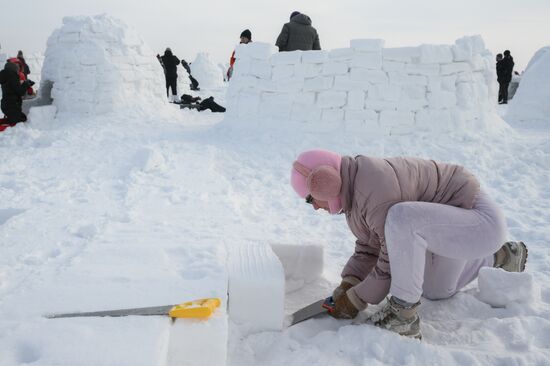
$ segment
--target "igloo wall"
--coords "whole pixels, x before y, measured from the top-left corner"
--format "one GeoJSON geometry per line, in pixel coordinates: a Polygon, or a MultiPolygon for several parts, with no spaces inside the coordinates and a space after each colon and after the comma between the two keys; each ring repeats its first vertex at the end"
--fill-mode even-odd
{"type": "Polygon", "coordinates": [[[58,111],[82,114],[99,114],[124,109],[153,107],[166,102],[165,93],[164,76],[162,70],[151,49],[129,28],[121,21],[106,15],[90,16],[65,17],[61,28],[55,30],[48,39],[41,79],[42,83],[54,83],[50,94],[58,111]]]}
{"type": "Polygon", "coordinates": [[[202,53],[198,53],[195,59],[190,66],[192,75],[199,83],[199,87],[203,89],[214,89],[219,88],[223,86],[223,76],[221,72],[219,67],[211,59],[208,53],[200,52],[202,53]]]}
{"type": "Polygon", "coordinates": [[[525,71],[522,76],[520,84],[513,99],[509,102],[509,106],[506,117],[508,120],[516,122],[541,122],[546,126],[550,125],[550,46],[539,49],[530,61],[525,71]]]}
{"type": "Polygon", "coordinates": [[[454,45],[421,45],[417,47],[384,48],[384,41],[376,39],[351,40],[350,47],[325,51],[311,51],[277,52],[272,45],[257,42],[237,47],[234,77],[231,79],[227,95],[229,116],[252,121],[264,121],[272,119],[300,122],[307,126],[315,124],[316,129],[329,131],[339,128],[355,131],[374,131],[385,134],[404,134],[419,130],[433,130],[448,131],[483,120],[493,111],[496,98],[496,84],[493,58],[479,35],[458,39],[454,45]]]}

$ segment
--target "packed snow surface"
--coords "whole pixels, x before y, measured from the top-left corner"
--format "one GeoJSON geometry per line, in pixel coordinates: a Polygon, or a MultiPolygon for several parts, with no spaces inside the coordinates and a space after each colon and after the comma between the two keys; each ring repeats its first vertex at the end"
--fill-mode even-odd
{"type": "Polygon", "coordinates": [[[191,72],[192,76],[199,82],[199,87],[205,89],[214,89],[219,88],[223,86],[223,76],[222,72],[215,62],[211,59],[209,53],[202,52],[198,53],[194,61],[190,64],[191,72]]]}

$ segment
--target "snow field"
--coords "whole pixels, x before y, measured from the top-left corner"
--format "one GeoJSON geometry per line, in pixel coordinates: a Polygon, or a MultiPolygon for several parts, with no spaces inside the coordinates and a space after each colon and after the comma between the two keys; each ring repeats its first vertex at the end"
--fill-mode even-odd
{"type": "Polygon", "coordinates": [[[237,64],[228,91],[228,114],[239,119],[255,117],[292,120],[307,129],[318,125],[321,119],[325,130],[344,128],[358,131],[375,129],[382,130],[382,134],[409,134],[416,130],[433,131],[447,131],[458,128],[466,128],[488,119],[491,112],[496,91],[492,54],[486,49],[480,36],[459,38],[454,45],[421,45],[417,47],[384,48],[384,41],[377,39],[358,39],[350,41],[350,48],[327,51],[300,51],[277,53],[272,45],[257,42],[236,47],[237,64]]]}

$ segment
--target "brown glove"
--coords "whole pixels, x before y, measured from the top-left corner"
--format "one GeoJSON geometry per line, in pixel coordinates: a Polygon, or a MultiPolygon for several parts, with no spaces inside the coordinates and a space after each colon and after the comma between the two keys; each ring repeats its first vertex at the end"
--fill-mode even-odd
{"type": "Polygon", "coordinates": [[[335,301],[341,296],[349,289],[359,283],[360,283],[360,280],[355,277],[351,276],[347,276],[342,279],[341,283],[333,292],[332,296],[335,301]]]}
{"type": "Polygon", "coordinates": [[[338,300],[341,296],[345,294],[346,291],[352,287],[353,287],[353,284],[348,282],[342,281],[340,285],[334,290],[332,296],[334,301],[338,300]]]}
{"type": "Polygon", "coordinates": [[[339,298],[334,300],[335,305],[333,309],[329,313],[329,315],[337,319],[352,319],[356,317],[359,311],[353,304],[350,300],[346,292],[344,292],[339,298]]]}

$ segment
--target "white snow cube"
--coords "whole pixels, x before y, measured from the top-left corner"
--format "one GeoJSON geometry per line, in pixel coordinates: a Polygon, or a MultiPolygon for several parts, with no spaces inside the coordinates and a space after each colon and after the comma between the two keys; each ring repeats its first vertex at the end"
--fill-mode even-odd
{"type": "Polygon", "coordinates": [[[424,44],[419,47],[420,53],[419,59],[420,63],[449,63],[453,61],[453,55],[452,51],[451,46],[447,45],[434,45],[424,44]]]}
{"type": "Polygon", "coordinates": [[[372,84],[388,83],[388,78],[387,74],[383,71],[379,70],[371,70],[363,68],[351,68],[350,78],[355,81],[368,82],[372,84]]]}
{"type": "Polygon", "coordinates": [[[505,307],[513,303],[528,303],[536,301],[539,291],[535,284],[533,277],[530,273],[522,272],[508,272],[501,269],[486,267],[480,269],[478,277],[479,295],[480,300],[494,307],[505,307]]]}
{"type": "Polygon", "coordinates": [[[342,122],[344,118],[344,110],[342,109],[323,109],[322,112],[322,116],[321,120],[325,122],[342,122]]]}
{"type": "Polygon", "coordinates": [[[293,51],[289,52],[279,52],[272,55],[271,60],[271,64],[276,65],[288,64],[292,64],[292,65],[300,63],[301,59],[302,51],[293,51]]]}
{"type": "Polygon", "coordinates": [[[346,62],[342,62],[330,61],[322,65],[323,66],[322,71],[323,75],[329,75],[346,74],[348,71],[348,63],[346,62]]]}
{"type": "Polygon", "coordinates": [[[272,80],[275,80],[273,81],[289,78],[294,75],[294,65],[287,65],[283,64],[281,65],[277,65],[273,67],[272,72],[272,80]]]}
{"type": "Polygon", "coordinates": [[[323,91],[318,94],[317,101],[317,106],[324,108],[334,108],[341,107],[345,105],[347,100],[347,93],[342,91],[323,91]]]}
{"type": "Polygon", "coordinates": [[[310,79],[306,79],[304,83],[304,91],[322,91],[330,89],[333,85],[333,79],[335,79],[331,76],[320,76],[310,79]]]}
{"type": "Polygon", "coordinates": [[[355,51],[351,48],[339,48],[335,49],[332,49],[329,53],[329,58],[332,60],[339,60],[339,61],[352,59],[352,58],[355,53],[355,51]]]}
{"type": "Polygon", "coordinates": [[[229,248],[228,275],[229,279],[228,294],[228,308],[230,319],[237,324],[243,324],[251,331],[282,330],[284,315],[285,281],[285,276],[282,264],[269,245],[249,245],[237,245],[229,248]]]}
{"type": "Polygon", "coordinates": [[[360,110],[364,108],[365,102],[365,92],[360,90],[353,90],[348,92],[347,107],[349,109],[360,110]]]}
{"type": "Polygon", "coordinates": [[[328,60],[328,52],[323,50],[314,50],[312,51],[304,51],[302,54],[302,63],[322,63],[328,60]]]}
{"type": "Polygon", "coordinates": [[[383,60],[390,60],[403,62],[410,63],[414,61],[418,61],[420,55],[420,51],[419,47],[400,47],[396,48],[384,48],[382,54],[383,52],[383,60]]]}
{"type": "Polygon", "coordinates": [[[380,52],[357,52],[353,57],[351,61],[351,67],[360,67],[370,69],[375,69],[377,70],[382,68],[382,56],[380,52]]]}
{"type": "Polygon", "coordinates": [[[302,245],[280,244],[270,244],[273,251],[277,256],[281,262],[284,269],[285,277],[287,284],[287,290],[289,290],[288,282],[290,281],[294,284],[293,288],[296,289],[296,284],[300,283],[302,284],[316,280],[322,275],[324,263],[323,254],[323,245],[302,245]]]}

